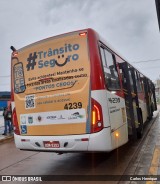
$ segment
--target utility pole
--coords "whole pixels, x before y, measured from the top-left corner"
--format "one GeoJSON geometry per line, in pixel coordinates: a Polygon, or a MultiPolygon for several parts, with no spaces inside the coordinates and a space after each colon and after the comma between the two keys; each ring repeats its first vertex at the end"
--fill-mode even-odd
{"type": "Polygon", "coordinates": [[[158,22],[159,26],[159,31],[160,29],[160,0],[155,0],[156,7],[157,13],[158,22]]]}

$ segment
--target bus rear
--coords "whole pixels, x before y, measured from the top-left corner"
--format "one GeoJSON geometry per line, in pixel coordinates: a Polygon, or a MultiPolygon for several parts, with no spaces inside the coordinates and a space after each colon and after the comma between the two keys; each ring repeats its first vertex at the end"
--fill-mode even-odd
{"type": "Polygon", "coordinates": [[[90,62],[89,55],[87,31],[82,32],[75,32],[62,35],[46,39],[35,43],[13,52],[12,55],[12,99],[13,118],[15,143],[17,148],[28,150],[51,151],[55,151],[59,152],[63,151],[88,151],[88,146],[89,136],[91,132],[91,107],[90,72],[90,62]]]}

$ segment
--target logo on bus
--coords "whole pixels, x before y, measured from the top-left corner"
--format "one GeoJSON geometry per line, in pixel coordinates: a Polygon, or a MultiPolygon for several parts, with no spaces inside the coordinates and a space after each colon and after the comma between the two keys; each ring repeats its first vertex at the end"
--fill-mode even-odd
{"type": "Polygon", "coordinates": [[[72,114],[71,115],[68,119],[76,119],[80,118],[80,119],[84,117],[82,114],[81,116],[79,112],[76,112],[72,114]]]}
{"type": "Polygon", "coordinates": [[[57,116],[47,116],[47,119],[54,120],[58,119],[57,118],[57,116]]]}
{"type": "Polygon", "coordinates": [[[37,54],[35,51],[34,54],[30,53],[28,59],[27,57],[28,64],[26,65],[27,69],[27,71],[31,70],[29,69],[34,70],[35,65],[36,65],[37,54]]]}
{"type": "Polygon", "coordinates": [[[28,116],[28,123],[31,124],[33,123],[33,117],[32,116],[28,116]]]}
{"type": "Polygon", "coordinates": [[[80,45],[78,44],[65,44],[63,47],[57,48],[53,50],[50,48],[49,47],[48,51],[40,51],[38,52],[30,53],[28,59],[27,57],[27,62],[28,62],[26,66],[27,70],[27,71],[34,70],[35,67],[38,63],[38,68],[50,67],[54,67],[56,66],[61,67],[65,66],[68,62],[72,61],[76,61],[79,59],[79,55],[77,53],[69,54],[67,53],[77,52],[75,51],[79,50],[80,45]]]}
{"type": "Polygon", "coordinates": [[[25,125],[21,125],[21,134],[27,134],[27,126],[25,125]]]}
{"type": "Polygon", "coordinates": [[[21,116],[21,124],[24,125],[26,124],[26,117],[25,116],[21,116]]]}
{"type": "Polygon", "coordinates": [[[42,117],[39,115],[37,118],[40,123],[42,121],[42,117]]]}

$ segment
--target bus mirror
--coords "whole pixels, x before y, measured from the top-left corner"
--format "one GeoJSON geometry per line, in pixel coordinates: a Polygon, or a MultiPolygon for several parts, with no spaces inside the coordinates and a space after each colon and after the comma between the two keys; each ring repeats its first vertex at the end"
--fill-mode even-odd
{"type": "Polygon", "coordinates": [[[23,65],[20,61],[19,63],[16,63],[13,68],[14,86],[14,92],[16,93],[20,93],[24,92],[26,88],[25,83],[24,76],[23,65]]]}

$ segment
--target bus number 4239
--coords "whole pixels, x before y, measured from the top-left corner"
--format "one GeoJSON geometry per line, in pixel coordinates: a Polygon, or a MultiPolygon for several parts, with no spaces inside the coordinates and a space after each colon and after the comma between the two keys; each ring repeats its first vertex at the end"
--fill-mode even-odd
{"type": "Polygon", "coordinates": [[[120,103],[120,98],[108,98],[109,102],[112,103],[120,103]]]}
{"type": "Polygon", "coordinates": [[[71,109],[79,109],[77,108],[81,109],[82,107],[82,102],[75,102],[73,103],[69,103],[65,104],[64,109],[68,110],[71,109]]]}

